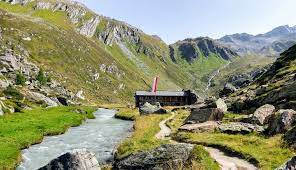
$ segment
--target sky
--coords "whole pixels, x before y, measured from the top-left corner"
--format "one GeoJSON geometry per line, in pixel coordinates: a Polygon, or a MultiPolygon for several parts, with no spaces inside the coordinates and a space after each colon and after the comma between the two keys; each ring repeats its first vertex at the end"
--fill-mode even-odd
{"type": "Polygon", "coordinates": [[[152,35],[157,35],[169,44],[187,38],[193,38],[201,36],[208,36],[212,38],[219,38],[225,35],[229,34],[246,32],[252,34],[257,34],[266,32],[280,25],[288,25],[292,26],[296,25],[296,0],[77,0],[83,3],[89,8],[102,15],[126,22],[141,29],[146,33],[152,35]]]}

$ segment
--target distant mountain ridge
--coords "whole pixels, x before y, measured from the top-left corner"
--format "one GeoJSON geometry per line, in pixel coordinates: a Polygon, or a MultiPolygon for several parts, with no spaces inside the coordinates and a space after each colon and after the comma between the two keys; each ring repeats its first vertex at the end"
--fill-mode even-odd
{"type": "Polygon", "coordinates": [[[218,57],[228,61],[237,56],[239,55],[227,47],[215,41],[215,40],[208,37],[199,37],[193,39],[189,38],[181,41],[179,41],[171,45],[170,44],[171,51],[171,57],[175,62],[176,60],[176,53],[180,54],[180,57],[184,59],[190,63],[192,63],[196,60],[203,56],[207,58],[211,55],[215,55],[218,57]],[[175,52],[173,54],[172,51],[173,51],[175,52]]]}
{"type": "Polygon", "coordinates": [[[275,28],[272,30],[268,32],[263,34],[253,35],[245,33],[240,33],[229,35],[227,35],[217,40],[219,42],[227,46],[232,49],[240,55],[253,54],[265,55],[276,56],[283,52],[296,43],[296,26],[291,27],[287,25],[283,25],[275,28]]]}

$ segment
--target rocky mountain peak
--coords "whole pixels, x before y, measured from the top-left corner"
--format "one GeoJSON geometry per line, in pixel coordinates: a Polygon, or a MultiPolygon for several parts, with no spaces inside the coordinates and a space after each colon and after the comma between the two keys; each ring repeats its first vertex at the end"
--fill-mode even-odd
{"type": "Polygon", "coordinates": [[[189,63],[193,62],[201,56],[209,57],[212,54],[216,55],[220,57],[225,60],[232,60],[230,59],[234,57],[239,55],[237,54],[225,46],[208,37],[197,37],[199,38],[191,39],[186,39],[182,41],[180,41],[170,46],[174,46],[176,50],[180,52],[182,58],[186,59],[189,63]]]}
{"type": "Polygon", "coordinates": [[[270,31],[266,33],[265,32],[265,36],[278,36],[294,33],[296,33],[296,29],[294,25],[294,27],[290,27],[289,25],[285,25],[277,27],[270,31]]]}

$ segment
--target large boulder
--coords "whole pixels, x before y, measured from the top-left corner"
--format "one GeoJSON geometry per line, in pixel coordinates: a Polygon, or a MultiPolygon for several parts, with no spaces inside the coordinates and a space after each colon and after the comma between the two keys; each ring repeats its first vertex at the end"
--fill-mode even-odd
{"type": "Polygon", "coordinates": [[[193,145],[187,144],[164,144],[150,151],[140,152],[131,155],[121,160],[116,160],[114,164],[114,169],[123,170],[158,170],[167,170],[184,169],[187,163],[190,159],[191,152],[193,148],[193,145]]]}
{"type": "Polygon", "coordinates": [[[287,145],[294,149],[296,149],[296,126],[293,127],[293,128],[288,131],[284,134],[283,138],[287,145]]]}
{"type": "Polygon", "coordinates": [[[283,165],[276,169],[277,170],[296,170],[296,156],[293,157],[289,160],[283,164],[283,165]]]}
{"type": "Polygon", "coordinates": [[[232,123],[228,123],[222,124],[218,126],[218,130],[224,133],[233,134],[247,134],[255,132],[260,133],[264,131],[264,128],[261,126],[251,124],[247,123],[239,122],[230,122],[232,123]]]}
{"type": "Polygon", "coordinates": [[[222,91],[220,91],[219,96],[222,96],[220,97],[224,96],[228,96],[228,95],[237,91],[237,88],[231,84],[230,83],[226,83],[222,91]]]}
{"type": "Polygon", "coordinates": [[[97,160],[94,153],[89,152],[84,149],[80,149],[82,150],[75,150],[72,152],[70,152],[66,153],[51,161],[46,165],[43,167],[39,168],[39,170],[99,170],[101,169],[97,160]]]}
{"type": "Polygon", "coordinates": [[[217,100],[214,98],[206,98],[208,99],[204,100],[203,107],[201,104],[199,108],[201,109],[210,108],[216,108],[220,109],[224,112],[227,112],[228,108],[227,110],[227,105],[224,100],[220,98],[217,100]]]}
{"type": "Polygon", "coordinates": [[[268,135],[274,135],[279,133],[283,133],[292,128],[292,125],[295,124],[296,120],[296,111],[295,111],[291,109],[286,109],[288,110],[281,110],[277,111],[274,115],[272,115],[268,122],[268,126],[266,131],[268,135]]]}
{"type": "Polygon", "coordinates": [[[218,122],[214,121],[207,121],[207,122],[191,124],[186,124],[180,127],[179,130],[182,131],[192,132],[196,133],[207,132],[214,132],[215,130],[218,126],[218,122]]]}
{"type": "Polygon", "coordinates": [[[158,114],[162,114],[166,113],[166,110],[161,108],[160,104],[154,105],[149,104],[151,103],[146,102],[145,104],[139,107],[139,111],[141,115],[156,113],[158,114]]]}
{"type": "Polygon", "coordinates": [[[267,104],[262,106],[257,109],[256,110],[250,117],[250,121],[255,124],[262,125],[266,125],[268,122],[271,116],[274,114],[275,108],[273,105],[267,104]]]}
{"type": "Polygon", "coordinates": [[[228,108],[227,110],[227,105],[224,101],[223,99],[219,98],[215,103],[217,108],[222,110],[223,112],[227,112],[228,108]]]}
{"type": "Polygon", "coordinates": [[[29,91],[28,91],[27,95],[28,99],[36,102],[42,102],[46,104],[48,108],[49,107],[54,107],[59,106],[59,103],[58,103],[52,99],[48,97],[43,94],[37,92],[29,91]]]}
{"type": "Polygon", "coordinates": [[[222,110],[217,108],[207,108],[205,109],[193,109],[191,110],[191,114],[189,116],[185,121],[186,124],[195,123],[200,123],[208,121],[221,121],[223,118],[224,114],[222,110]]]}

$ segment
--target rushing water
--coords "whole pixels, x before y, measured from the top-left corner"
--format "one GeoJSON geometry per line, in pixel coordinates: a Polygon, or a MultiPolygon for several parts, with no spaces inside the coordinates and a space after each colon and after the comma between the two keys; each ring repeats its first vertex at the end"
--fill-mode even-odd
{"type": "Polygon", "coordinates": [[[100,109],[94,113],[96,119],[87,120],[84,124],[78,127],[74,127],[69,129],[64,135],[45,137],[42,143],[32,146],[22,151],[23,161],[17,170],[33,170],[41,167],[47,164],[48,162],[64,153],[71,151],[74,149],[80,149],[85,148],[90,151],[94,152],[99,161],[99,162],[103,163],[112,157],[112,153],[117,144],[124,138],[127,137],[129,130],[132,126],[132,122],[128,121],[119,120],[114,118],[115,110],[100,109]]]}

